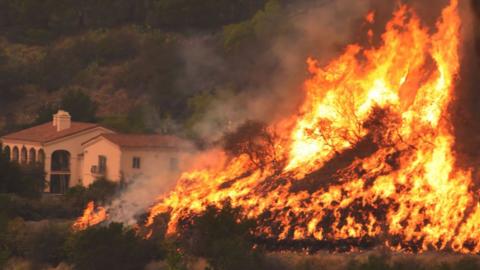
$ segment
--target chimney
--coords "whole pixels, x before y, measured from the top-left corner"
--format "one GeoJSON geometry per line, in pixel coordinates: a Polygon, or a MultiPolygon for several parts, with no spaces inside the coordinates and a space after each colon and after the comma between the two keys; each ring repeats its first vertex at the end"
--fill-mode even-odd
{"type": "Polygon", "coordinates": [[[61,110],[60,110],[55,114],[53,116],[53,127],[54,125],[57,129],[57,132],[59,132],[67,129],[71,127],[71,117],[69,113],[65,111],[61,110]]]}

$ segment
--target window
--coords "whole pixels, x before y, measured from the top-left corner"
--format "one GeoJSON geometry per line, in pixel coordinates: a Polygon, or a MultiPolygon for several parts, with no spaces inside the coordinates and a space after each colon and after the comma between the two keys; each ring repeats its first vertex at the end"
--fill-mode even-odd
{"type": "Polygon", "coordinates": [[[18,162],[19,160],[19,150],[17,146],[16,145],[13,149],[12,158],[13,161],[18,162]]]}
{"type": "Polygon", "coordinates": [[[27,151],[26,147],[22,147],[21,152],[21,162],[22,164],[26,164],[27,162],[27,151]]]}
{"type": "Polygon", "coordinates": [[[7,161],[10,161],[11,159],[11,150],[9,146],[6,146],[4,149],[3,153],[5,158],[6,158],[7,161]]]}
{"type": "Polygon", "coordinates": [[[31,148],[29,152],[29,161],[31,164],[35,164],[37,162],[36,151],[34,148],[31,148]]]}
{"type": "Polygon", "coordinates": [[[38,152],[38,162],[43,165],[45,162],[45,153],[43,149],[40,149],[38,152]]]}
{"type": "Polygon", "coordinates": [[[132,163],[132,167],[136,169],[140,169],[141,167],[141,161],[140,157],[133,157],[132,163]]]}
{"type": "Polygon", "coordinates": [[[104,173],[106,172],[107,164],[107,158],[104,156],[100,155],[98,161],[98,169],[99,173],[104,173]]]}
{"type": "Polygon", "coordinates": [[[173,171],[178,171],[179,169],[179,163],[177,158],[170,158],[170,170],[173,171]]]}
{"type": "Polygon", "coordinates": [[[51,171],[54,172],[70,172],[70,158],[71,156],[69,152],[65,150],[57,150],[52,153],[51,158],[51,171]]]}

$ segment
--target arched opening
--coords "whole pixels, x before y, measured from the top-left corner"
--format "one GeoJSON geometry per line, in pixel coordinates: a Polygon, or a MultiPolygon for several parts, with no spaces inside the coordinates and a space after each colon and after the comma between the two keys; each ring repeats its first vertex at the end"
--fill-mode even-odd
{"type": "Polygon", "coordinates": [[[16,145],[13,149],[12,154],[12,160],[16,162],[20,161],[19,160],[19,150],[17,146],[16,145]]]}
{"type": "Polygon", "coordinates": [[[38,162],[41,164],[45,164],[45,153],[43,149],[40,149],[38,152],[38,162]]]}
{"type": "Polygon", "coordinates": [[[50,189],[50,193],[57,193],[62,194],[66,192],[69,186],[70,176],[70,156],[71,156],[69,152],[64,150],[58,150],[53,152],[51,158],[51,166],[50,189]]]}
{"type": "Polygon", "coordinates": [[[7,161],[10,161],[11,157],[11,151],[10,146],[5,146],[3,150],[3,154],[7,161]]]}
{"type": "Polygon", "coordinates": [[[36,151],[34,148],[31,148],[29,152],[29,161],[31,164],[35,164],[37,162],[36,151]]]}
{"type": "Polygon", "coordinates": [[[27,163],[27,149],[24,145],[24,147],[22,147],[21,152],[21,163],[23,164],[27,163]]]}
{"type": "Polygon", "coordinates": [[[52,153],[51,162],[51,171],[54,172],[70,172],[70,154],[68,151],[64,150],[58,150],[52,153]]]}

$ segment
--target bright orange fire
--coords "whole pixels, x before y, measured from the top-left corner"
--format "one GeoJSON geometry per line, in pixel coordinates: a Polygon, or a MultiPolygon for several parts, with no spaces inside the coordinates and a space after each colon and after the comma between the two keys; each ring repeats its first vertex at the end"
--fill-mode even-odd
{"type": "Polygon", "coordinates": [[[76,222],[74,223],[73,228],[76,230],[83,230],[91,226],[93,226],[102,222],[106,219],[106,209],[102,207],[97,207],[97,209],[95,209],[95,205],[93,201],[89,202],[84,212],[82,217],[78,218],[76,222]]]}
{"type": "MultiPolygon", "coordinates": [[[[451,102],[460,65],[459,52],[460,29],[461,23],[458,12],[458,0],[451,0],[449,6],[444,9],[434,32],[424,27],[414,11],[405,5],[400,7],[386,27],[381,47],[365,48],[355,44],[349,45],[341,56],[322,68],[313,58],[308,60],[311,77],[305,84],[306,98],[298,114],[270,127],[270,131],[278,135],[272,148],[278,162],[267,162],[265,166],[257,166],[248,155],[241,155],[232,159],[219,159],[224,163],[216,169],[200,170],[184,173],[173,191],[161,197],[151,211],[147,226],[152,224],[156,216],[162,213],[170,213],[169,233],[175,232],[179,220],[201,212],[209,205],[221,206],[228,199],[234,207],[241,207],[245,216],[259,220],[258,235],[280,240],[310,240],[333,241],[371,237],[396,250],[451,250],[467,253],[480,251],[480,203],[475,199],[469,172],[455,166],[455,156],[452,150],[454,141],[448,107],[451,102]]],[[[374,21],[374,12],[365,17],[370,24],[374,21]]]]}

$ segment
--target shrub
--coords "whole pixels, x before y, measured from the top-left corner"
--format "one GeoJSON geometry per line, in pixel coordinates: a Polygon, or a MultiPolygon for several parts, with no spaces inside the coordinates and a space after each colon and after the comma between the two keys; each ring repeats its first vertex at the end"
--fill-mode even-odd
{"type": "Polygon", "coordinates": [[[42,165],[38,164],[29,164],[21,167],[21,177],[16,181],[12,182],[12,188],[10,191],[27,198],[33,198],[37,199],[40,198],[46,186],[45,173],[42,165]]]}
{"type": "Polygon", "coordinates": [[[115,194],[119,191],[120,187],[119,183],[114,182],[106,179],[99,179],[95,181],[87,188],[87,190],[86,194],[88,201],[94,201],[100,203],[105,203],[112,199],[115,194]]]}
{"type": "Polygon", "coordinates": [[[21,257],[25,256],[27,248],[28,236],[28,230],[26,222],[21,218],[14,218],[8,222],[7,228],[5,236],[5,242],[4,242],[7,246],[12,256],[21,257]]]}
{"type": "Polygon", "coordinates": [[[253,238],[250,232],[255,224],[252,220],[242,219],[239,209],[232,208],[228,202],[221,210],[214,207],[208,207],[205,212],[189,220],[185,220],[180,223],[181,237],[180,241],[187,252],[195,256],[204,257],[214,270],[259,269],[264,261],[261,252],[253,248],[253,238]]]}
{"type": "Polygon", "coordinates": [[[44,196],[41,200],[24,198],[13,194],[0,194],[0,204],[3,211],[9,218],[19,217],[31,221],[36,221],[50,218],[55,219],[69,219],[78,217],[81,213],[83,209],[83,205],[77,209],[71,207],[71,205],[60,197],[56,197],[44,196]]]}
{"type": "Polygon", "coordinates": [[[8,258],[10,253],[8,247],[6,243],[6,237],[8,221],[7,215],[0,210],[0,270],[4,266],[7,261],[8,258]]]}
{"type": "Polygon", "coordinates": [[[98,179],[86,188],[80,185],[70,188],[66,193],[64,199],[64,203],[69,211],[69,213],[76,217],[80,216],[85,208],[89,202],[93,201],[97,204],[105,204],[111,201],[115,194],[119,192],[122,187],[121,184],[111,181],[104,179],[98,179]]]}
{"type": "Polygon", "coordinates": [[[0,155],[0,192],[5,193],[10,192],[11,185],[15,180],[20,178],[20,171],[19,167],[14,164],[9,162],[4,156],[2,152],[2,155],[0,155]]]}
{"type": "Polygon", "coordinates": [[[143,269],[147,263],[153,259],[155,250],[149,241],[144,240],[138,237],[132,229],[123,228],[123,224],[113,223],[106,227],[98,226],[73,234],[67,242],[67,247],[69,259],[76,269],[83,270],[101,270],[106,269],[129,270],[143,269]]]}
{"type": "Polygon", "coordinates": [[[30,198],[39,198],[43,192],[46,185],[45,176],[45,172],[43,171],[43,167],[38,164],[20,165],[16,163],[8,161],[3,154],[0,154],[0,192],[9,193],[14,193],[20,196],[30,198]]]}
{"type": "Polygon", "coordinates": [[[48,264],[56,266],[66,258],[64,246],[70,231],[70,223],[53,223],[52,221],[32,222],[26,222],[20,218],[15,218],[9,222],[7,228],[3,242],[12,256],[26,259],[35,264],[42,265],[48,264]]]}
{"type": "Polygon", "coordinates": [[[69,189],[68,189],[65,195],[65,199],[74,210],[79,212],[77,213],[80,215],[82,210],[83,210],[89,201],[88,200],[87,194],[87,190],[84,186],[78,185],[69,189]]]}
{"type": "Polygon", "coordinates": [[[49,224],[39,230],[32,233],[28,238],[26,252],[25,256],[33,262],[49,264],[55,266],[57,265],[66,259],[65,245],[69,232],[69,228],[68,224],[49,224]]]}
{"type": "Polygon", "coordinates": [[[120,191],[121,185],[118,183],[105,179],[98,179],[86,188],[82,186],[77,186],[70,188],[67,192],[65,196],[66,201],[76,210],[80,209],[81,211],[86,206],[88,202],[93,201],[97,203],[104,204],[110,201],[116,193],[120,191]]]}

